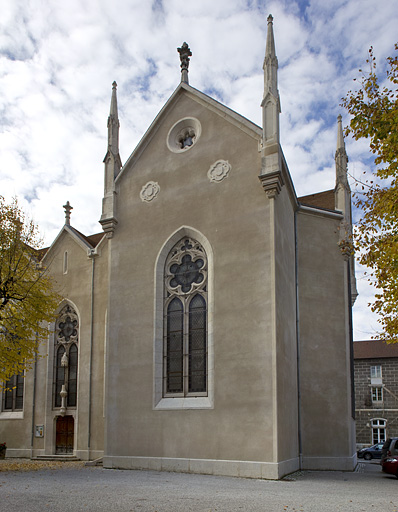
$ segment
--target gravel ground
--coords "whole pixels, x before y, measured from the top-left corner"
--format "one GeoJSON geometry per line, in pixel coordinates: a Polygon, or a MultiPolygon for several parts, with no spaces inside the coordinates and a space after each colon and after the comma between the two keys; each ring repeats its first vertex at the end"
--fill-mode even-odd
{"type": "Polygon", "coordinates": [[[360,463],[355,473],[333,472],[298,472],[280,481],[255,480],[236,478],[148,471],[107,470],[100,467],[87,467],[81,462],[54,462],[6,459],[0,462],[0,512],[78,512],[83,511],[114,512],[258,512],[268,511],[277,512],[332,512],[336,511],[349,512],[398,512],[398,478],[382,474],[379,464],[360,463]]]}

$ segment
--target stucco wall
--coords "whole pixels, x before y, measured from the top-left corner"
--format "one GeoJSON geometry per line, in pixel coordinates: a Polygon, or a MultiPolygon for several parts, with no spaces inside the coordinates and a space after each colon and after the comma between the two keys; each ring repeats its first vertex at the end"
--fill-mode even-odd
{"type": "MultiPolygon", "coordinates": [[[[92,458],[103,453],[104,409],[103,405],[104,375],[105,319],[107,303],[107,278],[108,266],[107,241],[100,244],[95,261],[94,288],[92,288],[92,280],[93,264],[87,253],[90,248],[78,243],[75,237],[64,230],[46,255],[45,262],[57,284],[57,290],[64,299],[60,305],[60,309],[67,303],[73,306],[79,316],[78,395],[77,407],[68,408],[66,414],[75,417],[75,435],[74,444],[75,454],[84,459],[92,458]],[[91,407],[89,398],[90,376],[91,339],[93,356],[91,391],[91,407]],[[89,408],[91,412],[91,421],[90,452],[88,448],[89,426],[89,408]],[[64,266],[64,253],[68,252],[68,267],[66,272],[64,266]],[[91,316],[92,290],[94,295],[93,309],[94,313],[93,324],[91,316]]],[[[35,456],[55,453],[55,422],[60,409],[53,408],[54,326],[51,326],[48,340],[42,340],[40,346],[40,356],[37,361],[36,372],[33,368],[27,372],[25,380],[23,412],[14,415],[14,419],[4,419],[4,414],[0,413],[0,432],[8,447],[8,456],[35,456]],[[44,438],[32,436],[36,425],[44,425],[44,438]],[[36,395],[34,401],[34,386],[36,395]]]]}
{"type": "Polygon", "coordinates": [[[355,447],[354,422],[351,416],[351,395],[348,305],[347,263],[344,259],[338,246],[340,219],[302,212],[298,215],[299,253],[299,300],[300,322],[300,371],[301,425],[303,460],[304,466],[323,469],[325,465],[332,469],[334,463],[336,469],[353,469],[355,461],[355,447]]]}
{"type": "Polygon", "coordinates": [[[117,216],[119,223],[112,242],[109,351],[107,402],[107,455],[114,458],[124,456],[186,458],[248,461],[274,461],[274,407],[272,391],[274,375],[271,337],[271,306],[273,298],[270,292],[269,202],[258,180],[260,161],[258,141],[184,95],[163,120],[145,151],[118,180],[117,216]],[[161,246],[180,226],[191,226],[206,238],[212,249],[214,276],[214,408],[203,410],[153,410],[153,356],[155,265],[161,246]],[[188,112],[202,123],[202,133],[198,142],[186,153],[174,154],[166,147],[166,137],[171,126],[188,112]],[[210,183],[207,174],[209,167],[219,159],[228,160],[232,167],[229,176],[219,183],[210,183]],[[141,202],[139,192],[149,180],[158,182],[160,189],[158,197],[149,203],[141,202]]]}
{"type": "Polygon", "coordinates": [[[294,204],[286,184],[275,200],[275,276],[276,336],[276,367],[277,375],[276,379],[277,387],[276,399],[277,415],[277,430],[275,434],[277,439],[278,460],[296,459],[299,455],[298,438],[298,419],[297,360],[296,313],[295,225],[294,215],[294,204]]]}

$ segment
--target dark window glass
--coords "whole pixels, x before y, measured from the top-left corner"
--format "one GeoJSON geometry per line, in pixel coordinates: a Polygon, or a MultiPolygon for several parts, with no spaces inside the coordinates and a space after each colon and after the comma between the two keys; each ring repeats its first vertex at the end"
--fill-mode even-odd
{"type": "Polygon", "coordinates": [[[183,306],[180,300],[175,297],[170,303],[167,310],[167,355],[166,359],[167,375],[167,392],[174,393],[178,393],[183,391],[183,306]]]}
{"type": "Polygon", "coordinates": [[[189,312],[189,356],[188,379],[188,388],[189,392],[206,392],[206,303],[204,299],[201,295],[197,295],[190,301],[189,312]]]}
{"type": "Polygon", "coordinates": [[[5,383],[5,388],[6,388],[3,392],[3,410],[13,411],[16,410],[22,410],[23,408],[24,381],[23,373],[19,374],[20,375],[15,375],[5,383]]]}
{"type": "Polygon", "coordinates": [[[19,410],[23,409],[23,404],[24,384],[24,378],[22,373],[16,376],[15,401],[15,403],[14,408],[19,410]]]}
{"type": "Polygon", "coordinates": [[[67,405],[70,407],[75,407],[77,402],[77,374],[78,356],[78,352],[77,347],[74,343],[70,348],[69,352],[68,375],[68,386],[67,405]]]}
{"type": "Polygon", "coordinates": [[[62,357],[65,352],[65,348],[61,345],[58,349],[56,353],[56,365],[55,372],[56,370],[55,386],[55,390],[54,407],[61,407],[61,399],[60,392],[64,383],[65,375],[65,368],[61,365],[62,357]]]}
{"type": "Polygon", "coordinates": [[[5,384],[6,388],[4,392],[4,410],[12,410],[13,408],[13,378],[9,379],[5,384]]]}

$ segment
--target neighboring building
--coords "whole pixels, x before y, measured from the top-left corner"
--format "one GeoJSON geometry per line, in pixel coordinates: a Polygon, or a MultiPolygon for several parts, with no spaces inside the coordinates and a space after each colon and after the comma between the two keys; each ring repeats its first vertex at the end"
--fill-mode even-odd
{"type": "Polygon", "coordinates": [[[398,344],[387,344],[383,342],[374,340],[375,341],[362,341],[354,343],[356,426],[357,443],[359,448],[384,441],[389,437],[398,437],[398,344]]]}
{"type": "Polygon", "coordinates": [[[7,442],[9,456],[44,456],[67,453],[86,459],[102,457],[105,468],[141,468],[276,479],[300,468],[352,470],[356,464],[353,399],[351,309],[356,293],[351,246],[351,201],[341,115],[337,125],[336,189],[298,199],[279,141],[280,107],[272,20],[269,16],[264,72],[263,129],[188,84],[188,64],[191,53],[186,43],[180,48],[182,80],[123,166],[119,154],[119,125],[115,83],[113,87],[108,128],[108,150],[105,157],[105,187],[101,220],[104,234],[85,237],[70,225],[71,205],[65,204],[66,223],[42,259],[57,281],[65,300],[60,304],[57,320],[42,353],[33,370],[26,374],[24,398],[0,413],[0,439],[7,442]]]}

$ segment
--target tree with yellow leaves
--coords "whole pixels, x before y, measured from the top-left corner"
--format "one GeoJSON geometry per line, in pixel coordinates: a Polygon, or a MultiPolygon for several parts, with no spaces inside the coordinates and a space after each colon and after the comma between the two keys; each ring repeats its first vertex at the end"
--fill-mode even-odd
{"type": "MultiPolygon", "coordinates": [[[[357,226],[356,248],[360,251],[360,263],[371,268],[369,280],[373,282],[377,289],[374,302],[370,304],[372,311],[378,313],[380,318],[381,330],[375,337],[388,341],[398,341],[398,55],[388,57],[387,86],[381,84],[376,72],[376,60],[371,47],[368,58],[369,72],[363,72],[359,91],[349,91],[342,104],[352,116],[347,132],[352,134],[355,139],[365,138],[369,139],[371,152],[376,155],[372,181],[362,183],[362,191],[356,194],[356,206],[362,210],[362,216],[357,226]]],[[[394,48],[398,51],[398,43],[394,48]]]]}
{"type": "Polygon", "coordinates": [[[39,250],[41,243],[37,226],[27,218],[15,199],[8,205],[0,195],[0,388],[11,377],[30,367],[38,350],[38,340],[48,336],[48,323],[54,319],[54,313],[60,298],[54,291],[54,284],[46,269],[39,267],[39,250]]]}

